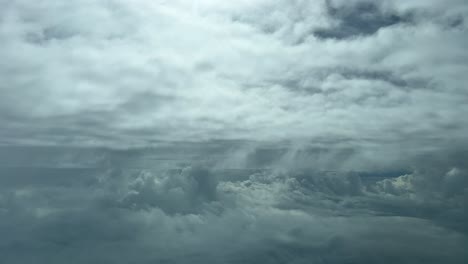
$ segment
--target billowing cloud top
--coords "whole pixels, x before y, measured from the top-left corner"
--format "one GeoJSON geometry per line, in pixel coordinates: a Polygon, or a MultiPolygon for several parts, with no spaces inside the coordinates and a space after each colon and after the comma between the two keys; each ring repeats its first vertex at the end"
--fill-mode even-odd
{"type": "Polygon", "coordinates": [[[180,263],[253,264],[429,263],[468,264],[468,51],[468,2],[464,0],[309,0],[171,0],[0,0],[0,262],[8,264],[180,263]]]}

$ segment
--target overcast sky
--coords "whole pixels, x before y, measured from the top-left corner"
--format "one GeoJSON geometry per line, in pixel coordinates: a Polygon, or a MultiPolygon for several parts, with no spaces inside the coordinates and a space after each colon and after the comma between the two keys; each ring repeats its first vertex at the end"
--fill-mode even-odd
{"type": "Polygon", "coordinates": [[[219,0],[0,0],[0,257],[7,264],[108,263],[468,263],[468,3],[464,0],[239,0],[235,1],[219,0]]]}
{"type": "Polygon", "coordinates": [[[0,52],[1,95],[1,139],[3,144],[56,144],[146,146],[155,141],[194,141],[218,139],[279,140],[287,139],[388,141],[438,139],[466,139],[468,119],[460,118],[468,111],[467,96],[467,4],[463,1],[291,1],[282,0],[226,1],[199,0],[187,1],[108,0],[36,1],[2,1],[0,37],[2,48],[0,52]]]}

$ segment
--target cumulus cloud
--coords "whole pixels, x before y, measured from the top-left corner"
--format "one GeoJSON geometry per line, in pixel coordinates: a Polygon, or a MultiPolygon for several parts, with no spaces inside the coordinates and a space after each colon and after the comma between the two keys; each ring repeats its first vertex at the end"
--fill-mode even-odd
{"type": "Polygon", "coordinates": [[[179,171],[174,171],[162,178],[156,178],[151,173],[140,171],[136,177],[131,181],[122,202],[125,207],[135,208],[139,209],[144,208],[158,207],[167,213],[171,214],[178,213],[194,213],[199,211],[204,204],[216,201],[217,197],[217,181],[214,175],[208,170],[200,168],[184,168],[179,171]]]}

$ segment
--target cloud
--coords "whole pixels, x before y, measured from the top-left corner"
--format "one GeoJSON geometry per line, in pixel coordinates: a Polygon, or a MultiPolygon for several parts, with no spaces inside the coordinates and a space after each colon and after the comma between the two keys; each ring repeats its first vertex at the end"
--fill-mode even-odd
{"type": "Polygon", "coordinates": [[[328,29],[319,29],[314,32],[315,35],[320,38],[328,38],[343,39],[371,35],[375,34],[379,29],[389,27],[394,25],[410,23],[412,19],[410,14],[399,14],[390,12],[386,10],[381,10],[384,8],[373,2],[358,2],[354,1],[348,6],[345,5],[335,6],[332,1],[325,1],[327,14],[333,19],[336,20],[336,26],[328,29]]]}
{"type": "Polygon", "coordinates": [[[150,173],[142,172],[130,181],[127,192],[128,194],[123,197],[122,206],[131,208],[142,209],[156,207],[160,208],[165,212],[169,214],[185,213],[195,213],[203,209],[203,206],[217,200],[217,189],[218,182],[214,175],[208,170],[201,168],[184,168],[184,169],[170,173],[161,178],[155,177],[150,173]]]}
{"type": "Polygon", "coordinates": [[[4,128],[1,132],[2,144],[43,145],[146,146],[158,141],[261,140],[274,141],[288,139],[315,141],[325,137],[331,141],[369,139],[380,142],[392,139],[431,137],[442,135],[453,138],[463,138],[467,123],[457,117],[460,112],[466,112],[463,102],[466,96],[463,85],[465,78],[465,5],[456,1],[444,6],[417,3],[384,3],[330,1],[317,4],[285,1],[257,1],[233,5],[199,1],[196,13],[190,3],[134,1],[130,3],[115,0],[104,3],[71,1],[66,3],[45,2],[33,3],[18,1],[8,4],[3,12],[1,38],[4,45],[1,53],[2,97],[0,116],[4,128]],[[315,37],[314,32],[324,32],[334,38],[315,37]]]}
{"type": "Polygon", "coordinates": [[[468,109],[466,88],[468,4],[463,0],[437,1],[281,1],[146,1],[142,0],[0,1],[0,80],[0,258],[8,263],[290,263],[467,263],[467,153],[468,109]]]}
{"type": "Polygon", "coordinates": [[[0,228],[4,238],[0,244],[1,256],[9,263],[60,263],[67,259],[74,263],[94,263],[103,262],[126,263],[130,261],[141,263],[157,262],[178,263],[257,263],[303,263],[307,262],[328,263],[356,262],[363,263],[388,263],[396,260],[403,263],[426,262],[464,263],[466,258],[467,232],[466,196],[468,185],[466,178],[466,167],[451,167],[442,163],[434,167],[426,164],[436,164],[440,159],[427,158],[415,170],[404,175],[340,171],[319,171],[311,169],[268,169],[264,168],[210,169],[198,161],[182,158],[186,165],[170,159],[160,161],[161,153],[177,158],[178,149],[136,151],[112,151],[99,157],[107,162],[97,162],[94,169],[77,169],[89,155],[80,155],[80,149],[58,150],[51,147],[31,152],[29,148],[19,148],[17,152],[29,153],[30,161],[34,157],[48,157],[42,164],[56,169],[26,168],[25,161],[15,159],[20,167],[3,167],[0,173],[2,181],[0,192],[0,228]],[[76,165],[59,166],[63,155],[44,155],[61,151],[75,157],[76,165]],[[119,166],[108,164],[109,160],[118,161],[119,166]],[[139,168],[146,161],[153,165],[139,168]]]}

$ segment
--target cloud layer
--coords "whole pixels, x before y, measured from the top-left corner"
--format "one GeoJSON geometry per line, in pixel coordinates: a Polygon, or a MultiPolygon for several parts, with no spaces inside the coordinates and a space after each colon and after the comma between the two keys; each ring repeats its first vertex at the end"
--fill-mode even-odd
{"type": "Polygon", "coordinates": [[[468,4],[463,0],[398,0],[394,1],[340,0],[307,1],[297,0],[241,0],[237,1],[189,0],[83,0],[55,1],[0,0],[0,259],[6,264],[103,263],[292,263],[336,264],[341,263],[468,263],[468,118],[468,52],[468,4]]]}
{"type": "Polygon", "coordinates": [[[0,118],[2,123],[1,139],[3,144],[66,144],[110,146],[145,146],[161,141],[239,140],[263,140],[272,141],[288,139],[338,141],[342,140],[395,141],[411,138],[412,142],[446,138],[466,140],[467,122],[459,116],[467,112],[466,73],[466,25],[467,5],[462,1],[450,1],[443,5],[436,1],[383,1],[379,3],[358,1],[242,1],[234,3],[207,1],[69,1],[62,3],[55,1],[32,2],[19,0],[3,2],[0,37],[2,43],[0,73],[2,77],[0,118]]]}
{"type": "MultiPolygon", "coordinates": [[[[161,161],[156,150],[139,153],[128,151],[111,152],[47,148],[33,149],[25,148],[3,149],[1,154],[16,153],[37,163],[20,167],[1,167],[0,172],[0,231],[2,235],[0,254],[6,263],[111,263],[389,263],[465,263],[467,258],[467,205],[468,176],[466,167],[453,167],[443,164],[433,167],[425,165],[403,174],[335,171],[319,171],[309,168],[290,170],[261,167],[229,169],[226,162],[212,161],[210,167],[202,165],[207,163],[183,157],[176,159],[178,149],[164,152],[169,159],[161,161]],[[74,163],[66,163],[61,157],[67,153],[74,163]],[[86,161],[94,153],[94,165],[86,161]]],[[[23,161],[13,157],[18,164],[23,161]]]]}

